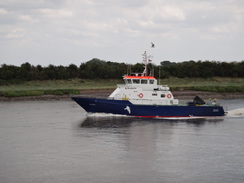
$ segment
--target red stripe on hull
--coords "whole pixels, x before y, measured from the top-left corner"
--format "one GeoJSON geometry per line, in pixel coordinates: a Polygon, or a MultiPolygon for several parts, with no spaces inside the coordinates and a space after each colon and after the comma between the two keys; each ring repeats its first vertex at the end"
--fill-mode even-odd
{"type": "Polygon", "coordinates": [[[213,118],[220,117],[224,117],[222,116],[136,116],[134,117],[148,118],[211,118],[209,117],[213,118]]]}
{"type": "MultiPolygon", "coordinates": [[[[181,118],[181,117],[191,117],[191,116],[136,116],[136,117],[145,117],[145,118],[181,118]]],[[[194,116],[194,117],[197,117],[197,116],[194,116]]],[[[193,116],[192,116],[193,117],[193,116]]]]}

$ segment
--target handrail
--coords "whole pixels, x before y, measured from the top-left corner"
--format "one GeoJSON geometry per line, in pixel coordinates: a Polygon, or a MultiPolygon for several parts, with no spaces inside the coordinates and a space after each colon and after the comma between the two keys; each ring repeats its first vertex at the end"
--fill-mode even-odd
{"type": "Polygon", "coordinates": [[[75,97],[80,98],[88,98],[101,99],[111,99],[107,97],[98,96],[88,95],[70,95],[71,98],[75,97]]]}

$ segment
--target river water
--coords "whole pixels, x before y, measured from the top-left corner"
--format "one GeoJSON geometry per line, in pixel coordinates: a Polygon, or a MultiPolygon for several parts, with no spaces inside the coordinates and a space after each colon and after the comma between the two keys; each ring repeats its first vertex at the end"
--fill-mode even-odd
{"type": "Polygon", "coordinates": [[[123,183],[128,182],[149,183],[153,182],[174,183],[244,183],[244,99],[233,99],[220,101],[230,113],[225,118],[205,119],[178,120],[156,119],[145,119],[129,117],[97,115],[87,115],[74,101],[44,101],[0,102],[0,183],[43,183],[47,182],[58,183],[75,183],[79,182],[90,183],[123,183]]]}

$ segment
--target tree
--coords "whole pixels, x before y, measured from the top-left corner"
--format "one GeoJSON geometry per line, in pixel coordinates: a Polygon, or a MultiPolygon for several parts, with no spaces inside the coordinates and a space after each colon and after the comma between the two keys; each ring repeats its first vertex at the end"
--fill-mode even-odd
{"type": "Polygon", "coordinates": [[[20,68],[19,79],[29,81],[31,80],[31,64],[27,62],[25,63],[23,63],[20,68]]]}
{"type": "Polygon", "coordinates": [[[74,78],[78,77],[78,67],[74,64],[70,64],[67,68],[67,73],[65,74],[67,74],[66,78],[74,78]]]}

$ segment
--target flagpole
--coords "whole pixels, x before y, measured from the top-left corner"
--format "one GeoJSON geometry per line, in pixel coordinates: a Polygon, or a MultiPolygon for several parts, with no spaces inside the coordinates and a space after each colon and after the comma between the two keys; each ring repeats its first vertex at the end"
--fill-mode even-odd
{"type": "MultiPolygon", "coordinates": [[[[152,53],[150,55],[150,63],[154,62],[153,61],[154,57],[154,51],[155,45],[152,41],[151,43],[151,47],[152,53]]],[[[154,67],[152,63],[152,75],[154,76],[154,67]]]]}
{"type": "Polygon", "coordinates": [[[160,74],[161,70],[160,72],[160,65],[159,68],[159,86],[160,84],[160,78],[161,72],[160,74]]]}

